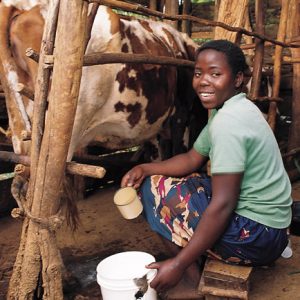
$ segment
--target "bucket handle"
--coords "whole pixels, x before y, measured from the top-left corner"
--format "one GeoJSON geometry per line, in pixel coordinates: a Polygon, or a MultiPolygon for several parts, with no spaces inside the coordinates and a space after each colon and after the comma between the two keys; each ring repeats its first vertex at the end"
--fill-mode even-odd
{"type": "Polygon", "coordinates": [[[142,299],[145,293],[147,292],[148,288],[148,282],[147,275],[148,275],[150,271],[143,276],[139,278],[134,278],[133,280],[135,284],[139,289],[134,296],[136,300],[142,299]]]}

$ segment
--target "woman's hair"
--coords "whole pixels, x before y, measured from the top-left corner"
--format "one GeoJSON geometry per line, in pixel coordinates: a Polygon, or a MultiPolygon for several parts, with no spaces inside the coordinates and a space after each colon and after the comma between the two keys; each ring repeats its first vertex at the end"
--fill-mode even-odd
{"type": "Polygon", "coordinates": [[[195,56],[196,59],[201,52],[207,49],[211,49],[224,53],[224,54],[227,58],[228,63],[231,68],[233,75],[235,75],[239,72],[245,73],[249,68],[249,66],[247,65],[245,57],[243,52],[240,47],[239,47],[235,44],[227,40],[213,40],[205,43],[197,49],[195,56]]]}

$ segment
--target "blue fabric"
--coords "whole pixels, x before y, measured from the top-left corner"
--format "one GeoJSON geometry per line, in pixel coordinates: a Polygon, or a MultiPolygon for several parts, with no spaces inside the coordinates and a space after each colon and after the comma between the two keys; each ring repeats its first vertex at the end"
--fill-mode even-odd
{"type": "MultiPolygon", "coordinates": [[[[169,240],[182,247],[186,245],[191,237],[203,213],[210,203],[211,197],[211,183],[210,178],[204,175],[197,174],[193,174],[183,178],[173,178],[157,175],[152,176],[145,179],[140,189],[140,197],[143,203],[144,209],[143,214],[153,230],[169,240]]],[[[212,249],[208,250],[208,255],[221,260],[230,263],[246,265],[264,265],[269,264],[276,260],[281,254],[288,242],[286,229],[277,229],[266,226],[244,217],[237,214],[233,213],[228,226],[222,236],[216,243],[212,249]]]]}

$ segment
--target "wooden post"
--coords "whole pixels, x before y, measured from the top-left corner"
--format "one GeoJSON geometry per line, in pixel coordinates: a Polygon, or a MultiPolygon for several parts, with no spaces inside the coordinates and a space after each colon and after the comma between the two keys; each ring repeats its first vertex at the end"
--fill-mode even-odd
{"type": "MultiPolygon", "coordinates": [[[[261,40],[256,38],[255,41],[255,54],[253,66],[252,76],[252,80],[250,92],[250,98],[253,99],[258,97],[259,96],[259,91],[261,79],[264,54],[264,41],[261,40]]],[[[260,34],[264,34],[264,9],[263,0],[256,0],[255,6],[256,26],[256,31],[260,33],[260,34]]]]}
{"type": "MultiPolygon", "coordinates": [[[[247,13],[248,5],[248,0],[224,0],[219,2],[218,16],[217,20],[226,24],[237,27],[240,27],[244,25],[245,14],[247,13]]],[[[225,39],[234,42],[236,42],[238,38],[237,32],[231,32],[227,30],[220,27],[215,27],[214,39],[225,39]]]]}
{"type": "Polygon", "coordinates": [[[39,57],[39,66],[35,86],[33,122],[31,152],[31,178],[28,195],[28,197],[32,202],[32,191],[34,187],[39,154],[41,145],[42,137],[44,130],[45,118],[47,103],[50,82],[51,70],[46,69],[44,65],[45,59],[48,55],[53,55],[55,36],[58,16],[59,0],[54,0],[49,2],[47,20],[45,24],[39,57]]]}
{"type": "MultiPolygon", "coordinates": [[[[178,1],[170,0],[166,0],[165,3],[165,13],[171,15],[178,15],[179,7],[178,1]]],[[[176,29],[178,29],[178,21],[174,21],[166,20],[164,21],[169,24],[175,28],[176,29]]]]}
{"type": "MultiPolygon", "coordinates": [[[[188,34],[190,37],[191,33],[191,22],[187,20],[183,20],[182,23],[182,27],[181,31],[188,34]]],[[[183,5],[183,9],[182,14],[185,15],[189,15],[191,11],[191,0],[184,0],[183,5]]]]}
{"type": "MultiPolygon", "coordinates": [[[[275,49],[275,55],[273,73],[272,97],[278,97],[279,95],[281,75],[281,64],[282,50],[282,46],[276,44],[275,49]]],[[[290,0],[282,1],[280,21],[277,36],[277,40],[284,42],[285,41],[287,24],[290,0]]],[[[268,113],[268,123],[274,132],[275,128],[277,106],[276,102],[271,102],[268,113]]]]}
{"type": "MultiPolygon", "coordinates": [[[[299,120],[300,112],[300,63],[294,63],[293,66],[293,88],[292,111],[292,122],[289,133],[288,146],[288,153],[300,147],[300,118],[299,120]]],[[[287,34],[289,39],[293,39],[300,36],[300,32],[299,24],[300,12],[300,0],[291,0],[289,11],[288,27],[287,34]]],[[[292,60],[298,61],[300,62],[300,48],[291,48],[292,60]]],[[[287,160],[291,165],[292,155],[287,160]]],[[[300,44],[300,41],[298,40],[297,44],[300,44]]],[[[299,158],[299,152],[298,155],[299,158]]]]}
{"type": "Polygon", "coordinates": [[[87,23],[86,33],[85,48],[86,51],[87,46],[91,36],[91,31],[93,26],[94,20],[96,16],[98,9],[98,8],[100,4],[96,3],[94,3],[93,2],[92,7],[88,16],[87,23]]]}
{"type": "Polygon", "coordinates": [[[10,282],[8,299],[32,299],[38,282],[39,274],[42,274],[43,288],[42,299],[63,299],[61,272],[62,264],[59,251],[56,244],[55,229],[51,224],[52,217],[58,214],[60,193],[65,170],[67,156],[75,113],[81,77],[87,14],[88,2],[79,0],[70,1],[61,0],[55,44],[55,61],[52,79],[52,86],[49,98],[48,116],[37,165],[36,177],[34,182],[32,206],[30,213],[31,217],[27,217],[24,222],[18,259],[15,265],[13,275],[10,282]],[[42,223],[34,221],[43,219],[42,223]],[[67,47],[65,41],[68,41],[67,47]]]}
{"type": "Polygon", "coordinates": [[[153,10],[157,10],[157,0],[150,0],[149,3],[149,8],[153,10]]]}

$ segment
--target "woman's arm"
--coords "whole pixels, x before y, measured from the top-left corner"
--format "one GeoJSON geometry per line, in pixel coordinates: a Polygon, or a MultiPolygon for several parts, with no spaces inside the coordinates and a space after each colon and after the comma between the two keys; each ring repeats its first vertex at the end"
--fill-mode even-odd
{"type": "Polygon", "coordinates": [[[236,206],[240,191],[240,188],[243,174],[231,174],[213,175],[212,180],[212,188],[213,194],[211,202],[205,211],[191,239],[186,247],[182,249],[176,257],[166,261],[151,264],[149,268],[154,268],[158,269],[158,274],[151,283],[151,286],[159,291],[167,289],[176,284],[181,277],[185,269],[195,261],[196,261],[199,256],[204,254],[206,250],[211,248],[220,237],[224,231],[236,206]]]}
{"type": "Polygon", "coordinates": [[[139,165],[133,168],[125,174],[122,180],[121,185],[122,187],[127,186],[133,186],[136,188],[138,187],[146,176],[155,175],[163,175],[177,177],[183,176],[189,174],[193,172],[204,165],[207,161],[208,157],[202,155],[193,148],[187,152],[173,157],[164,161],[159,162],[155,162],[144,164],[139,165]]]}

